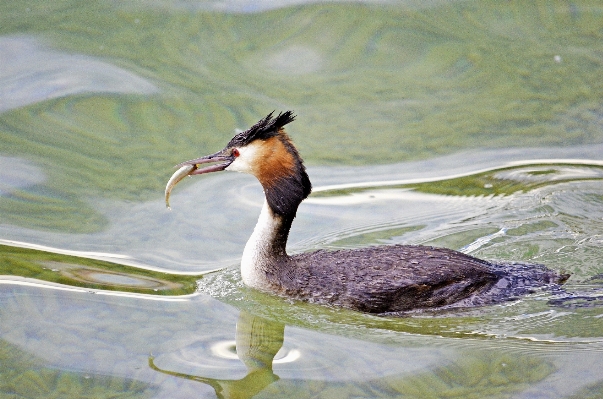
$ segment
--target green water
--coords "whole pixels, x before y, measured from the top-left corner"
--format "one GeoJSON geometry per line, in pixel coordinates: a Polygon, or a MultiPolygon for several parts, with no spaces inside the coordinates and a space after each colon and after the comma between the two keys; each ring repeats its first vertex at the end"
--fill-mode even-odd
{"type": "Polygon", "coordinates": [[[603,138],[602,79],[603,8],[598,1],[285,3],[159,1],[84,2],[56,1],[0,2],[0,398],[160,397],[237,397],[586,398],[603,396],[602,350],[603,138]],[[272,110],[293,109],[298,117],[287,129],[304,157],[315,191],[301,206],[289,241],[289,252],[398,243],[441,245],[487,259],[537,262],[572,275],[565,288],[571,293],[536,293],[518,301],[480,309],[388,319],[286,301],[246,289],[241,283],[237,265],[262,203],[262,190],[252,177],[225,173],[187,179],[173,191],[170,212],[163,205],[163,189],[176,163],[220,150],[238,129],[244,129],[272,110]],[[259,351],[245,350],[257,339],[259,351]]]}
{"type": "Polygon", "coordinates": [[[195,293],[197,282],[203,275],[177,275],[159,272],[98,260],[54,253],[47,251],[15,247],[11,245],[0,245],[0,269],[3,275],[22,277],[56,283],[95,289],[113,290],[160,295],[183,295],[195,293]]]}
{"type": "MultiPolygon", "coordinates": [[[[1,199],[0,208],[9,223],[87,233],[105,228],[107,221],[86,202],[91,197],[134,199],[158,197],[171,165],[221,148],[235,128],[244,128],[272,109],[293,109],[301,116],[294,128],[295,140],[309,164],[344,164],[391,163],[449,153],[468,148],[594,144],[601,142],[600,115],[600,47],[603,16],[597,3],[456,3],[423,9],[393,5],[335,4],[290,7],[250,14],[192,11],[151,4],[114,4],[106,2],[6,2],[0,8],[2,41],[34,41],[28,51],[36,70],[46,71],[44,61],[59,54],[87,56],[80,71],[69,65],[69,58],[56,60],[56,67],[81,75],[73,81],[89,80],[81,92],[5,111],[0,122],[3,156],[16,155],[42,164],[48,182],[1,199]],[[95,59],[129,71],[145,81],[125,95],[114,95],[84,69],[95,59]],[[69,213],[69,222],[55,215],[69,213]]],[[[45,76],[21,75],[17,94],[37,98],[35,91],[60,92],[58,78],[70,79],[52,70],[45,76]]],[[[4,59],[26,55],[6,52],[4,59]]]]}

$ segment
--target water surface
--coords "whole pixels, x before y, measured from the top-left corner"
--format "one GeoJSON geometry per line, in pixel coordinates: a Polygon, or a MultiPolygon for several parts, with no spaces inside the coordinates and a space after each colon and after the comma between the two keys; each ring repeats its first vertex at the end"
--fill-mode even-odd
{"type": "Polygon", "coordinates": [[[289,397],[448,397],[583,398],[603,396],[603,289],[601,255],[603,240],[603,118],[601,81],[603,9],[598,2],[321,2],[79,2],[57,0],[0,3],[0,353],[0,397],[289,397]],[[290,236],[289,252],[400,243],[447,246],[485,259],[542,263],[572,275],[563,292],[537,292],[522,299],[480,309],[385,318],[291,302],[249,290],[241,284],[237,265],[264,198],[253,177],[224,173],[187,179],[173,191],[171,212],[164,208],[163,189],[176,163],[220,150],[238,129],[244,129],[272,110],[293,109],[299,117],[288,129],[306,162],[315,193],[301,205],[290,236]]]}

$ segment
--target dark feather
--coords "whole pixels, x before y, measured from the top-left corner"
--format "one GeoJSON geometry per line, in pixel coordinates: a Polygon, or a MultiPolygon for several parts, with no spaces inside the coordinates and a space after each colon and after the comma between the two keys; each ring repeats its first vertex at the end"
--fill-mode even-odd
{"type": "Polygon", "coordinates": [[[369,313],[386,314],[402,313],[413,310],[483,305],[497,303],[516,298],[539,288],[561,284],[567,277],[550,270],[543,266],[516,264],[497,265],[450,249],[433,247],[396,245],[347,250],[329,251],[322,250],[290,257],[286,263],[280,263],[272,276],[277,277],[273,287],[276,293],[303,301],[340,306],[369,313]]]}
{"type": "Polygon", "coordinates": [[[228,144],[226,148],[233,147],[238,147],[247,145],[255,140],[265,140],[278,134],[279,130],[289,123],[295,120],[295,116],[292,111],[288,111],[280,113],[274,119],[273,117],[274,111],[248,129],[234,136],[228,144]]]}

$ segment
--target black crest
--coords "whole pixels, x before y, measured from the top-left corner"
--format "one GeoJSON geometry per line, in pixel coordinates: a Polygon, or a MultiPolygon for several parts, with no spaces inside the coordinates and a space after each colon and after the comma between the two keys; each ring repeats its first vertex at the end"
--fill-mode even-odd
{"type": "Polygon", "coordinates": [[[245,146],[246,145],[257,139],[264,140],[277,135],[279,130],[288,123],[294,121],[295,117],[292,111],[286,111],[273,118],[274,111],[248,129],[234,136],[228,144],[227,147],[245,146]]]}

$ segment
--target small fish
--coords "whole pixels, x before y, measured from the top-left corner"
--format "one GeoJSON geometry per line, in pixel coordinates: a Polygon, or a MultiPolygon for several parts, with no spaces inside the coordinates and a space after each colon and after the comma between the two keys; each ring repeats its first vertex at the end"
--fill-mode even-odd
{"type": "Polygon", "coordinates": [[[171,177],[168,182],[166,186],[165,193],[165,199],[166,207],[170,210],[169,200],[170,194],[174,186],[196,169],[197,169],[197,165],[184,165],[175,172],[171,177]]]}

